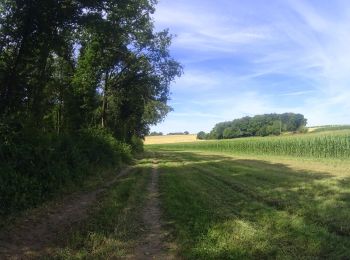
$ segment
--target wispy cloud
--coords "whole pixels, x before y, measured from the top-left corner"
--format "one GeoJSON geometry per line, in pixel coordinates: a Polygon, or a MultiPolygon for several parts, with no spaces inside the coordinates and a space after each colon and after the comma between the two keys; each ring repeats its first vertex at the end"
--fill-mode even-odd
{"type": "Polygon", "coordinates": [[[270,1],[268,6],[259,0],[235,1],[188,1],[182,0],[176,1],[162,0],[155,16],[157,27],[168,27],[177,35],[172,48],[173,53],[185,64],[185,74],[172,88],[174,100],[181,100],[181,105],[174,105],[175,111],[159,128],[169,128],[166,122],[172,122],[171,127],[191,126],[195,130],[210,129],[216,116],[227,120],[246,115],[273,112],[295,111],[305,114],[309,119],[310,124],[318,125],[323,124],[350,123],[350,72],[350,33],[350,2],[337,0],[331,2],[306,0],[270,1]],[[203,122],[206,115],[212,119],[203,122]],[[189,117],[194,118],[188,122],[189,117]]]}
{"type": "Polygon", "coordinates": [[[302,91],[292,92],[288,93],[280,94],[280,96],[297,96],[306,95],[311,93],[315,93],[315,91],[313,90],[310,90],[306,91],[302,91]]]}

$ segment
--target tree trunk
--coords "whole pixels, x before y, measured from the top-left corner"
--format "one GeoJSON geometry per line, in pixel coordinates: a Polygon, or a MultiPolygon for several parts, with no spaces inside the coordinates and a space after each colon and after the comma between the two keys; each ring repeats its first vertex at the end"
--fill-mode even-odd
{"type": "Polygon", "coordinates": [[[108,85],[109,73],[107,72],[106,71],[105,78],[103,93],[102,111],[101,122],[102,127],[104,128],[106,127],[107,113],[107,107],[108,103],[107,98],[108,85]]]}

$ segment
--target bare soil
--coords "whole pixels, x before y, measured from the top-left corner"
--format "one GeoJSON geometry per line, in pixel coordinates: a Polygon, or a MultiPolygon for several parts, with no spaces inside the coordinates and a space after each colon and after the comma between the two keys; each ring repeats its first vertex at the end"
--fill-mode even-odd
{"type": "Polygon", "coordinates": [[[121,176],[125,175],[129,172],[130,168],[127,168],[122,171],[112,180],[104,184],[104,186],[96,190],[82,194],[77,194],[69,196],[62,201],[57,205],[53,205],[43,209],[39,209],[40,213],[22,219],[12,227],[0,232],[0,259],[31,259],[35,258],[39,255],[46,253],[52,243],[54,243],[57,239],[57,235],[60,234],[76,223],[77,223],[84,219],[88,216],[88,211],[93,204],[97,201],[98,195],[104,191],[110,186],[116,183],[121,176]]]}
{"type": "Polygon", "coordinates": [[[167,242],[169,234],[162,228],[163,224],[161,220],[161,214],[159,194],[158,187],[158,182],[159,176],[157,168],[156,161],[152,170],[152,177],[148,187],[148,198],[142,214],[142,219],[144,224],[146,228],[143,235],[139,241],[137,246],[135,250],[135,254],[134,259],[178,259],[172,252],[175,248],[173,244],[167,242]]]}

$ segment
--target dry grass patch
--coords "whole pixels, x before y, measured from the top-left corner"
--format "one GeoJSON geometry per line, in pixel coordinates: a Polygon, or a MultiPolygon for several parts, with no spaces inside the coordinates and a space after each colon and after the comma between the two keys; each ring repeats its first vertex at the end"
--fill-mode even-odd
{"type": "Polygon", "coordinates": [[[153,144],[160,144],[175,143],[188,142],[192,142],[197,141],[196,136],[195,134],[191,135],[173,135],[155,136],[146,136],[144,144],[146,145],[153,144]]]}

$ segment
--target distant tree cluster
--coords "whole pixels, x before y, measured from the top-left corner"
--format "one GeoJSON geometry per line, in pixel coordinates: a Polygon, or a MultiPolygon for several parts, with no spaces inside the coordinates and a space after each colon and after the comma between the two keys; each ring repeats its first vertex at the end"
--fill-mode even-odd
{"type": "Polygon", "coordinates": [[[202,140],[208,139],[208,133],[207,135],[204,131],[200,131],[197,135],[197,139],[202,140]]]}
{"type": "Polygon", "coordinates": [[[197,139],[226,139],[244,137],[258,136],[279,135],[284,132],[301,132],[305,131],[307,120],[302,114],[289,113],[277,114],[271,114],[257,115],[253,117],[245,117],[231,121],[223,122],[216,124],[215,126],[209,134],[200,131],[197,135],[197,139]]]}
{"type": "Polygon", "coordinates": [[[163,133],[162,132],[158,132],[154,131],[155,132],[152,132],[148,135],[151,136],[163,136],[163,133]]]}
{"type": "Polygon", "coordinates": [[[175,132],[169,133],[166,135],[189,135],[189,132],[187,131],[183,131],[185,132],[175,132]]]}

